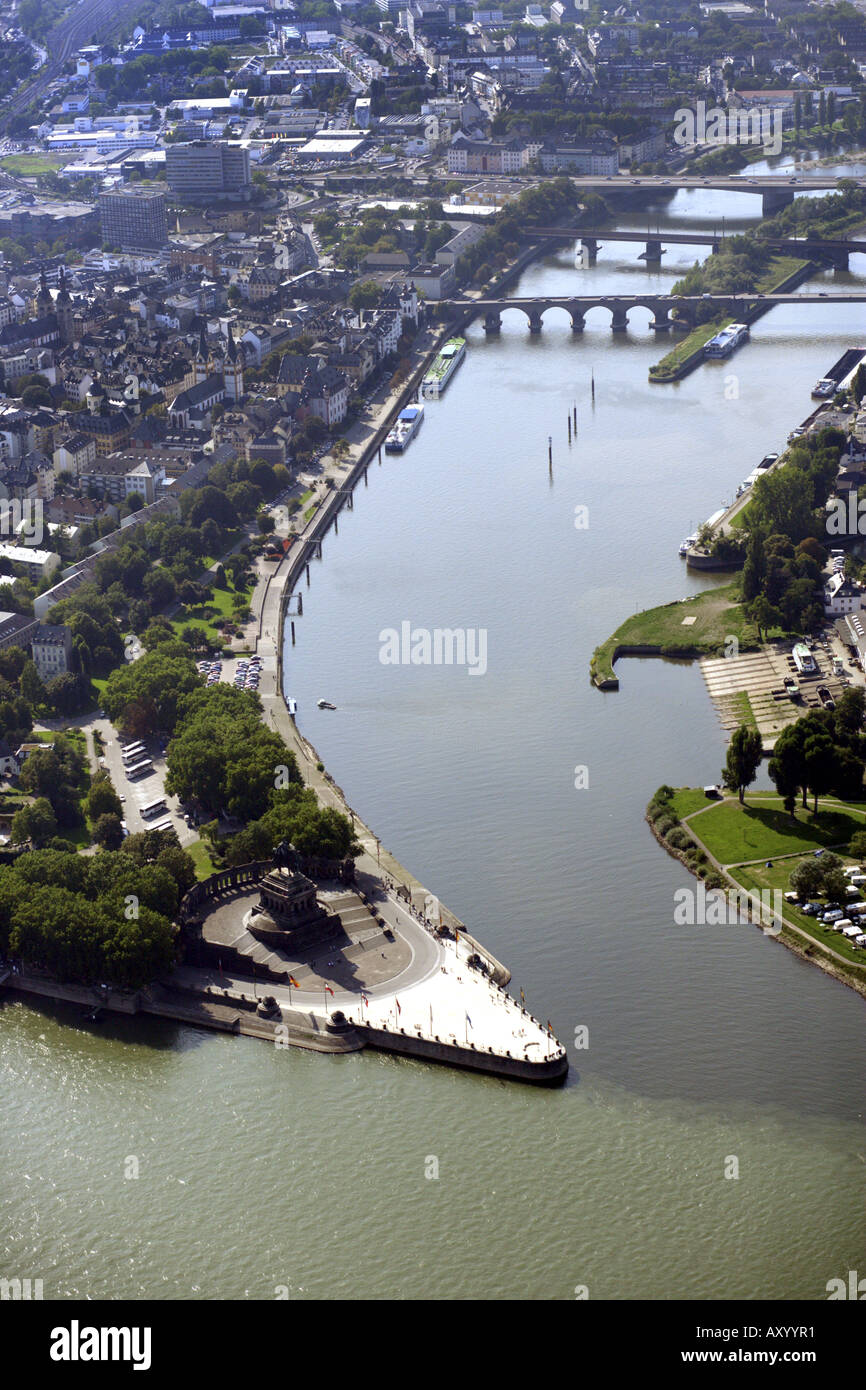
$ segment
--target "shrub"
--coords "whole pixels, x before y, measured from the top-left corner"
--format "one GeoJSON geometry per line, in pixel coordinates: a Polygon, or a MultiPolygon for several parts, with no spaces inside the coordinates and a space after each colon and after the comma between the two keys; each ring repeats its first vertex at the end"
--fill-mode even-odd
{"type": "Polygon", "coordinates": [[[693,840],[681,826],[675,826],[665,837],[669,845],[674,848],[683,850],[696,845],[693,840]]]}
{"type": "Polygon", "coordinates": [[[659,834],[665,837],[672,831],[678,827],[678,822],[668,815],[664,815],[654,822],[655,827],[659,834]]]}

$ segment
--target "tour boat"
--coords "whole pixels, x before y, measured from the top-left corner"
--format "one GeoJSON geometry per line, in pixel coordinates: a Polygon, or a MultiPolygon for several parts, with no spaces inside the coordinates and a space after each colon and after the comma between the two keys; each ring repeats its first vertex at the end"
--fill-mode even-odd
{"type": "Polygon", "coordinates": [[[385,444],[385,452],[393,452],[402,453],[419,429],[423,420],[424,406],[419,403],[408,407],[401,411],[393,428],[386,437],[385,444]]]}
{"type": "Polygon", "coordinates": [[[456,336],[445,343],[423,379],[421,393],[426,398],[437,398],[441,395],[450,379],[464,358],[466,350],[466,340],[456,336]]]}

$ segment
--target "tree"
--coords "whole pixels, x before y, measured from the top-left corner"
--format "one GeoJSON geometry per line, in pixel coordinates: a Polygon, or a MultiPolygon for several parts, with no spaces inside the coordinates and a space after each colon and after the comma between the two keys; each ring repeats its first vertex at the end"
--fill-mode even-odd
{"type": "Polygon", "coordinates": [[[113,814],[107,813],[98,817],[93,826],[93,837],[95,842],[107,850],[114,851],[118,850],[123,842],[124,836],[120,817],[113,814]]]}
{"type": "Polygon", "coordinates": [[[847,889],[850,881],[840,869],[833,869],[824,873],[823,886],[823,891],[828,900],[837,901],[844,903],[847,899],[847,889]]]}
{"type": "Polygon", "coordinates": [[[770,629],[784,626],[782,613],[762,594],[760,594],[746,606],[746,613],[748,617],[755,625],[758,631],[759,641],[764,641],[767,633],[770,629]]]}
{"type": "Polygon", "coordinates": [[[201,526],[201,541],[203,554],[213,557],[220,554],[223,548],[223,542],[222,531],[218,523],[211,517],[207,517],[201,526]]]}
{"type": "Polygon", "coordinates": [[[866,830],[856,832],[852,837],[849,847],[849,852],[854,859],[862,859],[866,854],[866,830]]]}
{"type": "Polygon", "coordinates": [[[745,790],[755,779],[762,755],[762,742],[760,733],[746,725],[740,725],[734,732],[728,750],[726,764],[722,774],[723,784],[727,789],[738,792],[740,803],[744,802],[745,790]]]}
{"type": "Polygon", "coordinates": [[[45,798],[39,798],[30,805],[24,807],[13,816],[11,830],[13,843],[22,843],[29,840],[38,847],[43,845],[57,834],[57,820],[50,802],[45,798]]]}
{"type": "Polygon", "coordinates": [[[817,815],[819,795],[826,795],[832,791],[836,778],[836,767],[835,748],[830,733],[815,724],[808,732],[804,744],[804,753],[806,777],[807,784],[814,797],[814,811],[817,815]]]}
{"type": "Polygon", "coordinates": [[[790,880],[790,886],[798,895],[801,901],[811,899],[821,892],[824,880],[824,871],[819,860],[810,858],[800,862],[791,873],[790,880]]]}
{"type": "Polygon", "coordinates": [[[90,820],[95,823],[103,815],[113,815],[119,819],[122,815],[122,805],[107,773],[103,771],[96,774],[92,781],[90,790],[86,799],[86,811],[90,820]]]}
{"type": "Polygon", "coordinates": [[[780,735],[769,763],[768,770],[778,793],[783,799],[785,808],[793,820],[795,812],[797,793],[804,781],[804,766],[802,756],[802,743],[799,738],[785,737],[793,726],[789,726],[780,735]]]}
{"type": "Polygon", "coordinates": [[[32,660],[28,660],[25,664],[20,676],[20,685],[21,695],[31,707],[38,708],[46,703],[47,697],[45,687],[32,660]]]}

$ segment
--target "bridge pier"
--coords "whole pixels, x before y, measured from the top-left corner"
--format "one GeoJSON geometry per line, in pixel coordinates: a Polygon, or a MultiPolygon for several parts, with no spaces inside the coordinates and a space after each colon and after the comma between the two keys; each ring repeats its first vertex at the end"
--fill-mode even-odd
{"type": "Polygon", "coordinates": [[[571,317],[572,323],[572,333],[578,335],[583,334],[585,327],[585,322],[584,315],[578,311],[572,311],[571,317]]]}
{"type": "Polygon", "coordinates": [[[847,271],[849,267],[849,254],[846,250],[822,249],[812,256],[812,258],[824,263],[828,264],[835,270],[847,271]]]}
{"type": "Polygon", "coordinates": [[[597,256],[599,247],[599,243],[597,239],[593,237],[583,237],[581,240],[581,249],[585,264],[594,267],[597,262],[597,256]]]}
{"type": "Polygon", "coordinates": [[[611,327],[613,332],[627,332],[627,311],[625,307],[615,304],[612,308],[612,318],[611,327]]]}
{"type": "Polygon", "coordinates": [[[671,320],[664,315],[659,316],[657,310],[650,324],[651,329],[656,333],[665,333],[670,331],[672,326],[671,320]]]}
{"type": "Polygon", "coordinates": [[[774,190],[765,190],[762,195],[762,215],[771,216],[785,207],[789,206],[794,200],[794,193],[789,190],[774,190]]]}
{"type": "Polygon", "coordinates": [[[496,311],[485,313],[484,324],[484,330],[487,335],[498,335],[501,330],[501,317],[500,313],[496,311]]]}
{"type": "Polygon", "coordinates": [[[660,264],[661,258],[664,253],[660,239],[648,239],[642,257],[648,264],[660,264]]]}
{"type": "Polygon", "coordinates": [[[541,333],[542,329],[542,316],[541,312],[537,310],[529,311],[529,330],[531,335],[537,335],[541,333]]]}

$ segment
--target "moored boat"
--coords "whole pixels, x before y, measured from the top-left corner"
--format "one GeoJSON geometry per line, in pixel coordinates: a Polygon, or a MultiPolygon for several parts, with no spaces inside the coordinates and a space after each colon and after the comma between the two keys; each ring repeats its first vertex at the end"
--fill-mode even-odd
{"type": "Polygon", "coordinates": [[[386,437],[385,444],[385,452],[403,452],[420,427],[423,420],[424,405],[420,403],[407,407],[401,411],[393,428],[386,437]]]}
{"type": "Polygon", "coordinates": [[[422,382],[421,394],[426,398],[438,398],[465,357],[466,347],[466,340],[460,337],[455,337],[446,342],[431,365],[422,382]]]}

